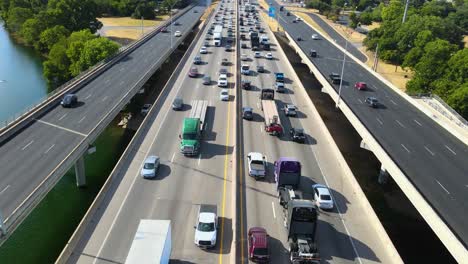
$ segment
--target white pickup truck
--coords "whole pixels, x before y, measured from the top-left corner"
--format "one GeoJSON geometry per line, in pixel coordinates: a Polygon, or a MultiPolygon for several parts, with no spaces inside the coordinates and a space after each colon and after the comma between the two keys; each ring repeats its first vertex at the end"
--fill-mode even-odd
{"type": "Polygon", "coordinates": [[[255,178],[264,178],[266,174],[266,160],[264,155],[263,157],[263,154],[256,152],[250,152],[247,157],[248,159],[248,163],[249,175],[255,178]]]}
{"type": "Polygon", "coordinates": [[[213,205],[201,204],[199,210],[197,219],[196,226],[194,226],[195,230],[195,235],[194,242],[198,247],[203,248],[210,248],[216,246],[217,234],[218,225],[217,212],[217,206],[213,205]]]}

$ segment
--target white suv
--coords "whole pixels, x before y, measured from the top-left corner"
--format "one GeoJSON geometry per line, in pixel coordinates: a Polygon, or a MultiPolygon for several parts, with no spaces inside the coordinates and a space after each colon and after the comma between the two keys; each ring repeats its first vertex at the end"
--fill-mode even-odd
{"type": "Polygon", "coordinates": [[[218,86],[221,87],[227,87],[228,83],[227,79],[227,75],[225,74],[220,74],[218,80],[218,86]]]}

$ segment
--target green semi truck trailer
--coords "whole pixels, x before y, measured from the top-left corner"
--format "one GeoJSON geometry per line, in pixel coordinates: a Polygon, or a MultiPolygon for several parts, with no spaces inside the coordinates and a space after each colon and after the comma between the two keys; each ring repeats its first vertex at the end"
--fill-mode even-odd
{"type": "Polygon", "coordinates": [[[206,112],[207,111],[208,103],[206,100],[193,100],[191,103],[191,111],[189,117],[184,118],[183,123],[182,132],[180,136],[180,152],[187,156],[192,156],[198,154],[200,150],[201,144],[202,133],[204,129],[206,112]]]}

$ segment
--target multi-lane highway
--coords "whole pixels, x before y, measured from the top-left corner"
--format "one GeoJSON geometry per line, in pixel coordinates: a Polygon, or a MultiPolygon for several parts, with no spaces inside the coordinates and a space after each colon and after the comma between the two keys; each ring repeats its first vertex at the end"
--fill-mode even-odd
{"type": "MultiPolygon", "coordinates": [[[[235,103],[233,103],[235,82],[235,51],[225,52],[224,47],[213,47],[211,40],[205,40],[207,26],[187,62],[180,72],[176,72],[177,79],[162,107],[153,109],[158,115],[141,145],[134,160],[123,170],[125,175],[117,190],[109,198],[109,202],[104,211],[93,219],[97,226],[90,225],[68,263],[124,263],[140,219],[170,219],[172,223],[172,248],[171,259],[186,263],[213,263],[222,262],[229,263],[232,239],[232,197],[231,188],[233,180],[232,169],[235,103]],[[181,131],[183,118],[189,116],[192,100],[207,100],[209,104],[201,148],[201,154],[194,157],[187,157],[181,154],[178,135],[181,131]],[[200,250],[194,243],[194,227],[198,210],[200,204],[216,204],[218,208],[219,224],[217,247],[209,250],[200,250]],[[145,157],[150,155],[159,155],[162,164],[154,180],[143,179],[139,174],[145,157]],[[230,94],[230,101],[220,101],[220,90],[217,86],[218,73],[221,67],[227,68],[230,94]],[[208,85],[202,84],[202,78],[189,78],[188,73],[191,67],[196,67],[202,76],[211,76],[212,82],[208,85]],[[174,97],[182,97],[185,104],[182,111],[174,111],[171,107],[174,97]],[[209,41],[208,54],[199,54],[199,50],[205,41],[209,41]],[[203,65],[193,65],[192,61],[197,54],[202,57],[203,65]],[[220,62],[224,58],[232,63],[228,66],[221,66],[220,62]]],[[[234,4],[225,5],[234,9],[234,4]]],[[[228,33],[224,28],[224,37],[228,33]]]]}
{"type": "MultiPolygon", "coordinates": [[[[242,75],[242,80],[250,80],[253,88],[241,91],[242,107],[252,107],[254,111],[254,118],[250,121],[245,120],[241,121],[243,143],[240,151],[244,158],[243,166],[239,172],[245,180],[245,200],[242,204],[245,208],[243,227],[244,233],[251,227],[259,226],[267,229],[271,239],[271,263],[288,263],[289,259],[286,228],[284,226],[283,209],[278,202],[278,198],[273,172],[273,163],[280,157],[295,157],[299,159],[302,165],[302,174],[300,188],[305,199],[313,199],[312,183],[328,184],[323,173],[339,178],[343,172],[337,168],[333,169],[325,168],[323,172],[312,147],[317,144],[316,139],[318,135],[313,134],[310,129],[313,113],[307,105],[306,100],[296,93],[300,86],[293,77],[295,73],[291,71],[286,56],[278,50],[282,48],[273,44],[274,35],[262,21],[262,27],[267,29],[267,35],[271,41],[272,45],[271,51],[260,51],[262,58],[254,58],[254,52],[250,48],[250,40],[240,41],[247,44],[248,49],[240,49],[241,56],[246,55],[250,59],[241,63],[250,65],[253,70],[252,75],[242,75]],[[264,115],[261,109],[259,97],[261,88],[274,88],[275,72],[285,73],[287,93],[274,93],[281,121],[285,134],[279,138],[268,134],[264,129],[264,115]],[[246,157],[249,152],[259,152],[266,156],[268,164],[266,178],[262,180],[256,180],[248,175],[248,166],[246,157]],[[288,132],[291,127],[298,128],[304,128],[307,135],[307,142],[303,144],[293,142],[288,132]],[[298,117],[287,117],[281,109],[287,104],[293,104],[299,108],[298,117]],[[256,71],[257,65],[263,65],[266,70],[265,74],[256,71]],[[266,59],[265,55],[269,52],[273,53],[273,60],[266,59]]],[[[375,241],[373,245],[367,245],[377,251],[373,254],[366,255],[362,247],[357,248],[349,238],[350,234],[345,235],[348,231],[344,225],[339,210],[335,209],[330,212],[321,212],[318,225],[317,238],[322,259],[336,263],[374,262],[379,260],[374,254],[381,254],[380,244],[375,241]]],[[[246,241],[238,250],[243,251],[242,264],[246,259],[248,246],[246,241]]],[[[380,261],[391,261],[382,254],[380,261]]],[[[338,206],[342,208],[346,205],[337,201],[338,206]]],[[[247,30],[252,26],[238,26],[247,30]]],[[[366,221],[363,217],[362,221],[366,221]]]]}
{"type": "MultiPolygon", "coordinates": [[[[133,91],[140,80],[155,70],[153,65],[159,65],[164,54],[170,51],[171,39],[174,33],[159,33],[150,39],[113,66],[92,80],[77,93],[79,104],[76,108],[63,108],[58,105],[34,121],[28,126],[7,140],[0,143],[0,209],[6,220],[30,194],[66,160],[71,152],[93,132],[107,114],[120,105],[122,100],[133,91]]],[[[176,20],[180,25],[174,26],[174,30],[179,30],[184,33],[188,32],[201,15],[205,7],[200,5],[194,8],[183,15],[176,20]]],[[[176,38],[173,43],[178,43],[176,38]]]]}
{"type": "MultiPolygon", "coordinates": [[[[465,222],[468,210],[467,198],[468,147],[463,143],[407,101],[360,65],[354,62],[351,58],[347,57],[344,70],[343,83],[341,94],[342,98],[355,114],[422,194],[459,238],[466,246],[468,241],[468,227],[465,222]],[[363,101],[369,96],[377,97],[382,105],[376,109],[371,108],[363,101]],[[354,88],[354,83],[363,81],[367,83],[370,88],[366,91],[360,91],[354,88]]],[[[312,34],[320,34],[303,22],[291,23],[295,16],[286,16],[286,12],[277,12],[279,21],[282,26],[296,41],[299,36],[304,40],[297,43],[307,55],[310,49],[316,49],[319,57],[310,59],[325,77],[334,72],[340,74],[343,61],[343,52],[323,38],[316,40],[311,39],[312,34]]],[[[279,6],[274,0],[273,4],[279,11],[279,6]]],[[[338,85],[333,86],[338,92],[338,85]]]]}

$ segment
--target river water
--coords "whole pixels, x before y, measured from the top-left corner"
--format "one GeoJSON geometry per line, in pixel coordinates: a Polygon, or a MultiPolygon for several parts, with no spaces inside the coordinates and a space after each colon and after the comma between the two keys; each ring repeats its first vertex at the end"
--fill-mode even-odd
{"type": "Polygon", "coordinates": [[[15,43],[4,26],[4,22],[0,19],[0,127],[3,127],[7,121],[12,119],[16,116],[41,100],[48,93],[46,80],[43,76],[42,58],[33,50],[15,43]]]}

